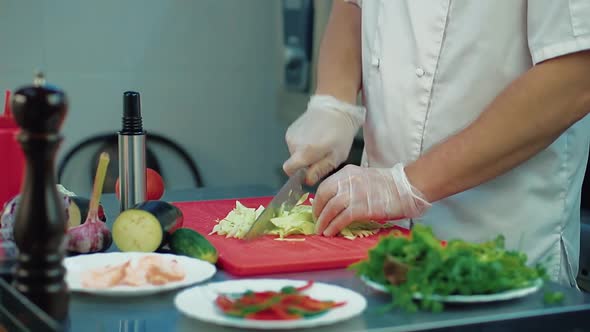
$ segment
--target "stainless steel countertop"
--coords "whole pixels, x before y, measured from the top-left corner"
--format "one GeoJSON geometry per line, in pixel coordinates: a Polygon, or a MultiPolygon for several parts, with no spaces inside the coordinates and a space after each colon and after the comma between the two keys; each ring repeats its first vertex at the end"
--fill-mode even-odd
{"type": "MultiPolygon", "coordinates": [[[[590,294],[581,292],[552,283],[546,289],[563,291],[565,299],[561,304],[549,305],[543,302],[543,290],[523,299],[511,301],[474,305],[455,305],[447,307],[443,313],[418,312],[412,314],[397,310],[381,313],[377,310],[391,300],[388,296],[376,293],[367,287],[349,271],[338,269],[303,273],[264,275],[257,278],[276,278],[311,279],[322,282],[340,285],[354,290],[364,295],[368,301],[368,307],[363,315],[339,324],[312,330],[316,331],[452,331],[498,331],[519,331],[525,329],[540,331],[583,331],[590,330],[590,294]]],[[[173,300],[178,290],[151,296],[132,298],[113,298],[76,294],[71,297],[69,326],[71,331],[117,331],[124,332],[207,331],[238,331],[235,329],[207,324],[184,316],[175,309],[173,300]]],[[[190,201],[210,199],[237,198],[272,195],[274,191],[265,187],[253,186],[247,187],[188,190],[166,193],[164,199],[170,201],[190,201]]],[[[111,224],[118,213],[118,203],[113,195],[105,195],[102,201],[111,224]]],[[[211,281],[220,281],[236,278],[219,270],[211,281]]]]}

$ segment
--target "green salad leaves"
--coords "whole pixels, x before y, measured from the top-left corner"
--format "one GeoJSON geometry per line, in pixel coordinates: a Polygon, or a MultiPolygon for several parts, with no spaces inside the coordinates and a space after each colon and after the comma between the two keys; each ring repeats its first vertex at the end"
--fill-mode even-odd
{"type": "Polygon", "coordinates": [[[385,286],[393,296],[391,307],[397,307],[415,312],[419,307],[425,310],[439,311],[443,309],[442,303],[428,298],[432,295],[446,296],[451,295],[460,295],[491,294],[529,286],[539,278],[546,278],[545,269],[540,266],[530,267],[526,265],[527,257],[523,252],[504,250],[504,236],[499,236],[491,241],[480,243],[471,243],[461,240],[451,240],[444,247],[428,227],[418,224],[413,227],[411,237],[395,236],[384,236],[374,248],[369,251],[368,258],[348,267],[356,272],[357,276],[362,276],[385,286]],[[418,291],[424,299],[417,304],[413,301],[413,297],[418,291]]]}

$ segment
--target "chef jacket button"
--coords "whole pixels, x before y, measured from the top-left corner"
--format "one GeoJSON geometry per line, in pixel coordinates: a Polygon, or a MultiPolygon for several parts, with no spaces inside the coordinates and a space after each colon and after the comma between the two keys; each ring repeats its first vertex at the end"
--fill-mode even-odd
{"type": "Polygon", "coordinates": [[[376,67],[379,67],[380,61],[379,57],[373,56],[371,62],[372,60],[371,64],[376,67]]]}
{"type": "Polygon", "coordinates": [[[421,68],[417,68],[415,71],[415,73],[418,77],[422,77],[425,73],[425,71],[421,68]]]}

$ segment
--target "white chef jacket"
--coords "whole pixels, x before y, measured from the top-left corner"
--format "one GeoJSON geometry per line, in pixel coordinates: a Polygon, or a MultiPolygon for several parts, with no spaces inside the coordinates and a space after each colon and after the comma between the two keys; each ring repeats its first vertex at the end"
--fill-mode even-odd
{"type": "MultiPolygon", "coordinates": [[[[590,0],[356,0],[362,12],[362,58],[363,88],[367,117],[363,130],[365,145],[362,164],[368,167],[390,167],[399,162],[410,162],[418,158],[434,145],[469,125],[504,88],[535,64],[554,57],[590,48],[590,0]]],[[[552,280],[574,287],[579,263],[580,221],[580,193],[588,155],[590,124],[586,118],[567,130],[549,147],[511,171],[477,187],[436,202],[425,215],[412,221],[430,225],[441,239],[460,238],[477,242],[491,239],[500,234],[505,235],[507,248],[522,250],[527,254],[530,263],[544,263],[552,280]]]]}

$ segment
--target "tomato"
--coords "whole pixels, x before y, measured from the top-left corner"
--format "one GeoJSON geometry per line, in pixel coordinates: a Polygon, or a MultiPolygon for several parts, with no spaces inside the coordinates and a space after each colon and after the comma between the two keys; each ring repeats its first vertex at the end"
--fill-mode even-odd
{"type": "MultiPolygon", "coordinates": [[[[165,188],[164,182],[162,177],[154,170],[150,168],[146,168],[146,200],[159,200],[163,196],[165,188]]],[[[117,198],[120,199],[120,180],[118,177],[115,186],[115,190],[117,198]]]]}

